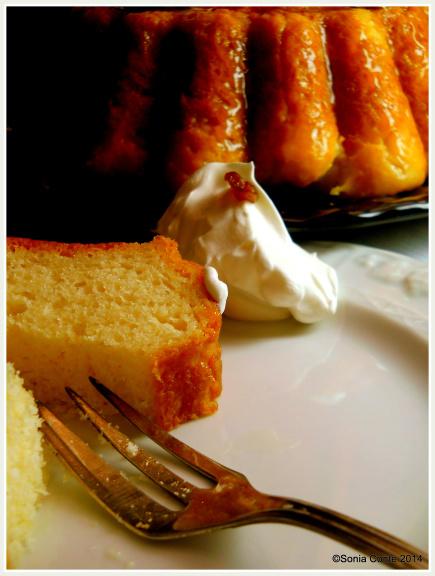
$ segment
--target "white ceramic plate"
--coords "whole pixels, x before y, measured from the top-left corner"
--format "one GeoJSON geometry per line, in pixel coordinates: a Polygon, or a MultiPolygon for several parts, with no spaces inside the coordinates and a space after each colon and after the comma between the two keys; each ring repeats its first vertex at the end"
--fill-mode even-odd
{"type": "MultiPolygon", "coordinates": [[[[312,501],[361,519],[426,549],[428,545],[428,407],[427,266],[399,255],[351,245],[321,244],[312,247],[337,269],[340,282],[340,308],[335,318],[314,326],[301,326],[292,321],[261,324],[225,321],[222,335],[224,372],[219,411],[214,416],[179,427],[176,436],[219,461],[246,474],[256,488],[268,492],[312,501]]],[[[377,563],[350,562],[333,564],[332,554],[357,555],[354,551],[316,534],[286,525],[259,525],[223,531],[180,541],[150,542],[130,534],[100,508],[54,458],[50,458],[50,492],[39,511],[34,544],[19,568],[49,569],[124,569],[260,569],[383,568],[377,563]]],[[[122,462],[98,439],[95,445],[115,463],[122,462]]],[[[91,437],[85,422],[80,422],[81,433],[91,437]]]]}

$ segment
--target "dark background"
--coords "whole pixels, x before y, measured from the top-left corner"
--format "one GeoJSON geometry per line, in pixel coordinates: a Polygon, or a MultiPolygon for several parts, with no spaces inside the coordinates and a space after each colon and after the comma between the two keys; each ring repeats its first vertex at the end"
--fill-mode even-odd
{"type": "Polygon", "coordinates": [[[7,14],[7,235],[66,241],[93,242],[97,241],[146,240],[152,235],[152,228],[162,211],[167,200],[164,182],[141,175],[96,173],[89,165],[92,150],[102,141],[110,97],[115,94],[118,81],[126,64],[131,41],[122,24],[121,10],[114,9],[110,22],[84,17],[83,9],[8,7],[7,14]]]}

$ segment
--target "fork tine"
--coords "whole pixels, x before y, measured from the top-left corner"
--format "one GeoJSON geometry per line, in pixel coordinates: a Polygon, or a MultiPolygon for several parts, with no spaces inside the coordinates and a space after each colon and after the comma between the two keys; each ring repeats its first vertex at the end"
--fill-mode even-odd
{"type": "Polygon", "coordinates": [[[169,452],[205,476],[214,480],[218,480],[232,475],[245,479],[245,477],[240,473],[224,466],[192,448],[168,433],[152,422],[144,415],[140,413],[116,394],[94,378],[90,377],[89,379],[93,386],[134,425],[156,443],[169,452]]]}
{"type": "Polygon", "coordinates": [[[178,516],[177,512],[171,511],[150,498],[130,482],[117,470],[108,464],[87,446],[87,444],[71,431],[44,405],[40,402],[39,411],[43,421],[41,428],[45,436],[63,462],[86,487],[92,496],[98,501],[119,521],[135,532],[141,535],[150,536],[162,529],[170,526],[178,516]]]}
{"type": "Polygon", "coordinates": [[[119,452],[129,461],[159,486],[167,491],[182,502],[187,503],[196,487],[183,479],[174,473],[145,451],[134,443],[124,434],[118,430],[107,421],[86,402],[82,397],[69,387],[65,390],[81,411],[91,422],[95,427],[113,446],[119,452]]]}

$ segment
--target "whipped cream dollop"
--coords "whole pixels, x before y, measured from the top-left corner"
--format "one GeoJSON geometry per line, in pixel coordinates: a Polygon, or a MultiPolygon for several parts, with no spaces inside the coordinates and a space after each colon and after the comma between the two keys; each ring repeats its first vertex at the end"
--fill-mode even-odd
{"type": "Polygon", "coordinates": [[[243,320],[273,320],[286,318],[291,315],[299,321],[306,323],[315,322],[335,312],[337,305],[337,279],[335,271],[316,256],[307,252],[293,242],[278,211],[266,193],[255,180],[253,163],[209,163],[193,174],[180,189],[158,224],[158,232],[176,240],[183,257],[214,268],[223,282],[228,286],[228,298],[225,310],[226,316],[243,320]]]}

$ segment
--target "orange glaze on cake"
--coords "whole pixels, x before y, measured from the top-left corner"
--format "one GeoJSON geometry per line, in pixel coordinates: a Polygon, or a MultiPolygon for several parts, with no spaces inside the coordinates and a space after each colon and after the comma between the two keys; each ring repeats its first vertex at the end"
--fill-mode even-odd
{"type": "Polygon", "coordinates": [[[179,25],[181,30],[192,37],[195,51],[195,59],[193,79],[186,92],[181,94],[181,127],[175,131],[168,157],[167,166],[169,177],[175,188],[179,187],[190,175],[207,162],[234,162],[247,160],[246,137],[246,110],[245,91],[247,18],[245,13],[232,10],[194,10],[181,19],[179,25]]]}
{"type": "Polygon", "coordinates": [[[427,153],[428,145],[428,71],[429,61],[428,44],[429,40],[428,17],[428,9],[424,7],[392,7],[382,9],[382,17],[388,31],[394,59],[399,74],[402,87],[407,96],[424,145],[427,153]]]}
{"type": "Polygon", "coordinates": [[[129,54],[128,65],[120,82],[119,92],[110,103],[108,119],[107,135],[104,141],[96,151],[91,164],[103,172],[119,171],[132,172],[142,172],[145,165],[149,158],[149,151],[153,144],[149,127],[155,99],[154,84],[154,78],[156,73],[158,54],[162,39],[169,30],[174,18],[171,12],[146,12],[127,15],[127,24],[134,38],[134,47],[129,54]]]}
{"type": "Polygon", "coordinates": [[[343,152],[337,160],[334,191],[338,193],[347,193],[357,196],[380,196],[414,188],[422,183],[426,174],[427,166],[424,148],[417,129],[408,100],[401,86],[386,33],[378,13],[368,10],[355,9],[329,12],[325,17],[328,51],[333,80],[335,99],[335,110],[339,131],[343,138],[343,152]]]}
{"type": "Polygon", "coordinates": [[[324,175],[331,166],[338,152],[339,135],[334,114],[333,101],[325,54],[322,28],[319,21],[299,13],[283,10],[269,12],[253,18],[251,32],[252,49],[254,53],[251,90],[254,109],[250,131],[251,153],[259,180],[271,183],[289,183],[299,186],[305,186],[314,182],[324,175]]]}

